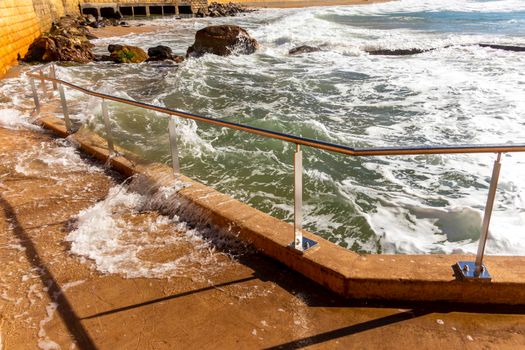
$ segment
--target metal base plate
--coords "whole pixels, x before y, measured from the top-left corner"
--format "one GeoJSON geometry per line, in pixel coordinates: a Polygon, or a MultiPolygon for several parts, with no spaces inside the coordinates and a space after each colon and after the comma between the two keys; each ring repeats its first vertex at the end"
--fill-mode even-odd
{"type": "Polygon", "coordinates": [[[459,279],[480,280],[487,281],[491,281],[491,277],[486,267],[482,264],[482,269],[480,274],[478,275],[475,274],[475,262],[467,261],[460,261],[453,265],[453,269],[456,275],[459,279]]]}
{"type": "MultiPolygon", "coordinates": [[[[318,242],[305,237],[302,238],[302,243],[303,251],[305,251],[317,245],[318,243],[318,242]]],[[[295,251],[295,245],[293,241],[289,246],[289,247],[294,249],[295,251]]]]}

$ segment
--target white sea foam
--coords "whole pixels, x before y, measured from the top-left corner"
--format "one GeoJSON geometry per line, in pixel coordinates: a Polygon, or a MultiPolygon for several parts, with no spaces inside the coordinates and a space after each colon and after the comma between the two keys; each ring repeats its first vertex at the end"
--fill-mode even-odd
{"type": "MultiPolygon", "coordinates": [[[[213,248],[206,242],[196,229],[189,228],[186,223],[178,221],[177,217],[170,218],[166,216],[148,217],[141,219],[140,228],[136,228],[132,222],[128,222],[144,208],[149,208],[156,205],[160,197],[167,201],[165,190],[161,190],[157,199],[131,192],[121,185],[111,188],[106,199],[79,213],[76,227],[65,239],[71,243],[71,253],[91,259],[96,269],[103,273],[114,273],[123,275],[128,278],[142,277],[159,278],[176,276],[194,270],[196,265],[211,269],[220,265],[216,260],[220,253],[213,253],[213,248]],[[141,255],[149,250],[157,250],[175,247],[184,242],[191,242],[192,248],[185,249],[184,254],[175,256],[167,261],[161,262],[151,261],[141,255]],[[159,230],[169,230],[169,234],[158,235],[159,230]]],[[[168,203],[162,203],[165,207],[168,203]]]]}
{"type": "Polygon", "coordinates": [[[0,126],[5,128],[14,130],[23,129],[40,130],[40,128],[29,121],[28,115],[16,109],[6,108],[8,109],[0,109],[0,126]]]}

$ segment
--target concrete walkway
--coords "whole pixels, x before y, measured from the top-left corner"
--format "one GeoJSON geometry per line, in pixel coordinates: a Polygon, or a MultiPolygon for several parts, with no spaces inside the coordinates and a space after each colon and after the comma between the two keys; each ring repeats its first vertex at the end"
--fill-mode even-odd
{"type": "Polygon", "coordinates": [[[151,231],[151,222],[158,222],[159,214],[149,211],[115,212],[121,223],[126,223],[126,238],[146,234],[157,237],[180,237],[166,246],[143,251],[143,261],[168,262],[187,257],[192,257],[169,275],[157,278],[127,278],[121,273],[100,273],[94,261],[70,254],[70,244],[64,239],[76,226],[77,213],[105,199],[110,189],[125,179],[108,172],[92,161],[81,157],[65,142],[42,132],[0,129],[0,315],[0,349],[198,349],[325,348],[329,349],[376,348],[401,349],[413,348],[516,349],[525,347],[525,309],[520,307],[497,308],[438,305],[391,304],[386,306],[343,300],[282,266],[256,253],[239,251],[235,257],[188,238],[178,223],[165,221],[151,231]]]}

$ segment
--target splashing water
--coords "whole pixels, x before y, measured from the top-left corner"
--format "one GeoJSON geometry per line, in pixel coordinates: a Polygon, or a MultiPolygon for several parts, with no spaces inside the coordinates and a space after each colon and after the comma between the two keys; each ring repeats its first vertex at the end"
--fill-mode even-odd
{"type": "MultiPolygon", "coordinates": [[[[475,143],[519,143],[525,141],[524,121],[525,54],[484,48],[470,44],[483,43],[525,45],[525,1],[403,0],[372,5],[260,11],[233,18],[175,20],[166,18],[147,21],[161,29],[156,33],[96,40],[96,48],[101,54],[109,43],[125,43],[146,48],[160,44],[172,47],[176,54],[183,54],[192,43],[195,31],[209,24],[234,23],[243,26],[261,43],[261,49],[253,55],[222,57],[210,55],[184,62],[178,69],[147,64],[132,65],[93,64],[58,68],[61,78],[101,92],[277,131],[353,146],[382,146],[475,143]],[[401,57],[369,56],[365,49],[438,49],[417,55],[401,57]],[[320,47],[322,51],[296,56],[287,55],[291,48],[305,44],[320,47]]],[[[304,207],[306,228],[336,243],[356,251],[400,253],[475,253],[494,155],[447,155],[352,158],[304,147],[304,207]]],[[[292,197],[293,145],[189,121],[177,119],[182,172],[276,217],[291,221],[293,213],[292,197]]],[[[525,254],[525,232],[524,192],[525,154],[508,154],[503,157],[503,165],[487,251],[491,254],[525,254]]],[[[114,103],[110,107],[117,143],[152,160],[170,162],[166,119],[162,115],[114,103]]],[[[99,102],[68,90],[73,116],[86,121],[92,129],[103,132],[99,102]]]]}

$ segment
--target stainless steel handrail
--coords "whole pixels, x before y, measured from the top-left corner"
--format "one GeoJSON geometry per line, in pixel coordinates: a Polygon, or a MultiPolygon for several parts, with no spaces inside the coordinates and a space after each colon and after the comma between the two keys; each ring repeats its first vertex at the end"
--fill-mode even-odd
{"type": "Polygon", "coordinates": [[[33,74],[27,74],[29,77],[58,83],[91,96],[122,103],[166,114],[203,122],[214,125],[247,132],[292,143],[354,156],[380,156],[403,155],[438,154],[461,153],[490,153],[525,152],[525,143],[521,144],[500,144],[478,145],[467,144],[461,145],[438,145],[426,146],[426,145],[407,147],[389,147],[359,148],[336,144],[324,141],[301,137],[293,135],[255,127],[185,112],[109,95],[92,91],[59,79],[48,77],[43,77],[33,74]]]}
{"type": "MultiPolygon", "coordinates": [[[[302,156],[301,145],[353,156],[383,156],[406,155],[443,154],[474,153],[497,153],[485,211],[476,262],[458,262],[455,271],[463,278],[491,278],[483,263],[484,252],[499,174],[501,154],[509,152],[525,152],[525,143],[515,144],[495,144],[475,145],[471,144],[455,145],[427,145],[407,147],[353,147],[307,138],[213,118],[144,103],[96,92],[56,78],[54,64],[37,68],[40,74],[26,73],[31,79],[31,85],[37,114],[40,110],[40,104],[34,79],[40,79],[45,98],[47,94],[46,81],[52,82],[54,90],[59,88],[67,130],[71,133],[71,125],[65,96],[63,90],[63,85],[88,95],[102,99],[102,110],[108,141],[108,149],[113,153],[113,142],[107,109],[106,100],[113,101],[170,115],[246,132],[296,144],[294,159],[294,242],[290,245],[298,251],[305,251],[318,243],[302,236],[302,156]],[[43,75],[43,69],[49,67],[51,76],[43,75]]],[[[169,129],[172,160],[173,173],[180,173],[174,121],[170,118],[169,129]]]]}

